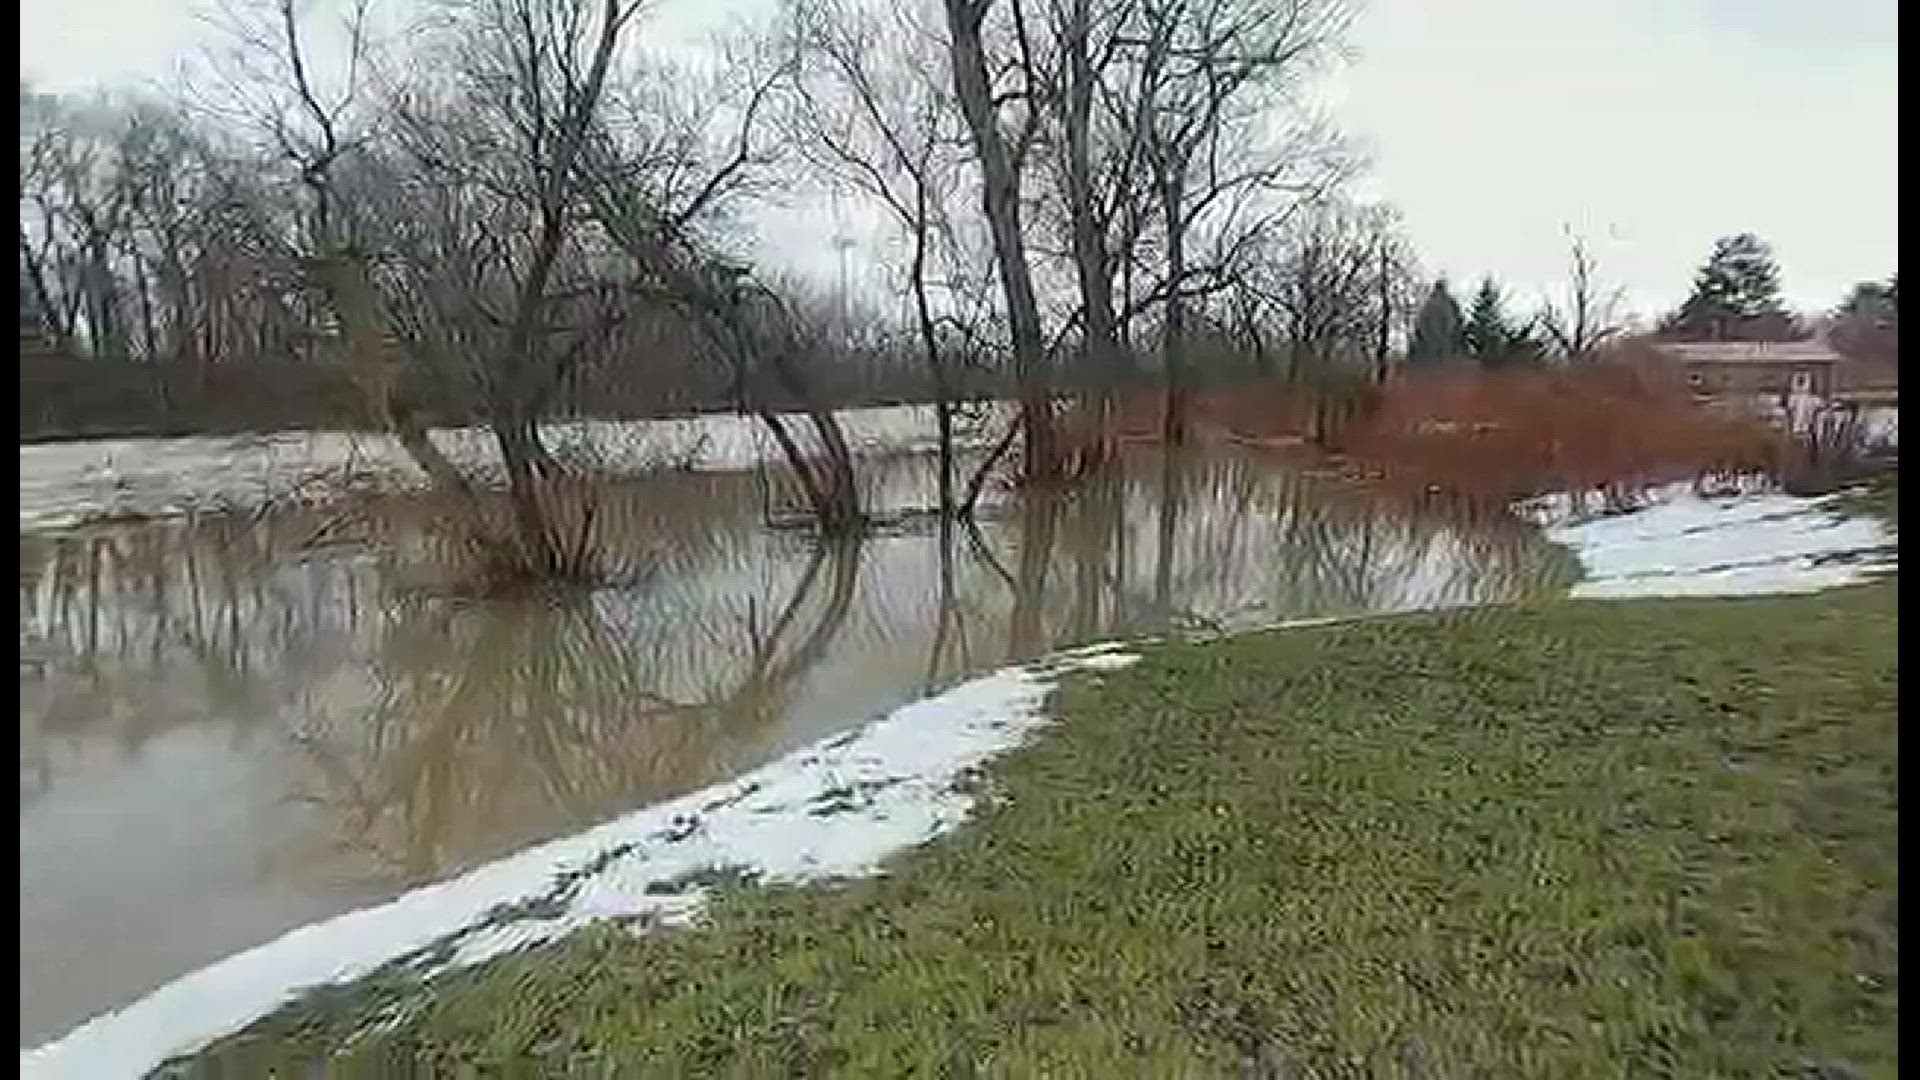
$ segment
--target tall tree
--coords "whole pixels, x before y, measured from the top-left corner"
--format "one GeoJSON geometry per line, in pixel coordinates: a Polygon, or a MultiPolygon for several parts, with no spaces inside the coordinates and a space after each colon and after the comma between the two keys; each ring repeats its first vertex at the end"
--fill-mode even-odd
{"type": "Polygon", "coordinates": [[[1374,216],[1372,234],[1374,251],[1372,279],[1373,360],[1375,381],[1384,382],[1390,374],[1390,358],[1397,328],[1405,325],[1405,314],[1410,311],[1417,295],[1414,268],[1415,258],[1410,245],[1399,229],[1397,211],[1382,205],[1374,216]]]}
{"type": "Polygon", "coordinates": [[[1361,355],[1374,346],[1377,327],[1371,316],[1377,285],[1379,208],[1330,200],[1309,206],[1297,225],[1287,253],[1280,262],[1275,289],[1293,351],[1288,377],[1322,378],[1336,361],[1361,355]]]}
{"type": "Polygon", "coordinates": [[[1408,361],[1413,363],[1450,360],[1462,356],[1466,351],[1461,310],[1442,278],[1433,285],[1417,316],[1408,351],[1408,361]]]}
{"type": "Polygon", "coordinates": [[[1662,333],[1681,338],[1699,340],[1760,340],[1784,335],[1791,323],[1780,300],[1780,271],[1769,246],[1755,234],[1744,233],[1717,240],[1706,262],[1696,274],[1691,294],[1663,324],[1662,333]]]}
{"type": "Polygon", "coordinates": [[[1618,312],[1622,297],[1620,289],[1604,289],[1597,281],[1597,265],[1584,239],[1569,229],[1567,233],[1570,253],[1566,305],[1561,309],[1549,303],[1540,316],[1541,326],[1561,355],[1570,363],[1589,359],[1598,347],[1620,332],[1618,312]]]}
{"type": "Polygon", "coordinates": [[[938,500],[943,517],[958,512],[954,487],[954,398],[956,390],[951,349],[942,345],[933,279],[937,269],[950,277],[963,272],[951,242],[950,202],[957,187],[957,149],[968,135],[951,105],[949,87],[924,65],[927,36],[907,8],[823,0],[788,0],[798,60],[794,73],[798,90],[788,124],[804,154],[838,189],[859,192],[883,206],[911,252],[906,272],[915,329],[931,379],[938,432],[938,500]]]}
{"type": "Polygon", "coordinates": [[[1167,390],[1163,434],[1169,445],[1185,440],[1189,318],[1205,263],[1226,261],[1197,259],[1197,241],[1211,226],[1216,244],[1234,248],[1257,237],[1266,225],[1261,213],[1240,214],[1250,195],[1287,189],[1310,197],[1320,195],[1345,172],[1342,157],[1311,125],[1288,132],[1276,119],[1299,104],[1290,94],[1299,81],[1337,51],[1350,21],[1350,9],[1338,0],[1155,0],[1140,5],[1140,33],[1127,41],[1138,54],[1134,130],[1141,132],[1148,177],[1147,217],[1158,221],[1162,273],[1161,308],[1162,367],[1167,390]]]}
{"type": "Polygon", "coordinates": [[[1031,37],[1021,6],[1012,4],[1010,33],[1019,47],[1010,64],[989,56],[987,18],[995,0],[945,0],[950,65],[956,97],[970,135],[981,176],[982,213],[988,222],[1003,294],[1025,434],[1025,471],[1030,480],[1050,477],[1058,465],[1053,432],[1051,374],[1022,221],[1022,175],[1040,123],[1036,65],[1030,61],[1031,37]],[[1010,69],[1021,75],[1016,89],[996,91],[993,71],[1010,69]],[[1008,124],[1006,104],[1016,101],[1024,103],[1018,123],[1008,124]]]}

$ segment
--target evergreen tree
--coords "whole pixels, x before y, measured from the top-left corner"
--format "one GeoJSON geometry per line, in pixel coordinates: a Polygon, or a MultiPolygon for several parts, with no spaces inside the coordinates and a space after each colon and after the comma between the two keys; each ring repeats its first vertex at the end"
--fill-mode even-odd
{"type": "Polygon", "coordinates": [[[1896,318],[1896,276],[1885,283],[1869,281],[1857,283],[1839,307],[1838,311],[1839,317],[1876,322],[1886,322],[1896,318]]]}
{"type": "Polygon", "coordinates": [[[1504,351],[1510,331],[1503,311],[1500,293],[1492,277],[1484,279],[1473,299],[1463,331],[1464,343],[1469,354],[1485,363],[1498,356],[1504,351]]]}
{"type": "Polygon", "coordinates": [[[1828,341],[1845,356],[1898,362],[1897,294],[1897,275],[1885,282],[1862,282],[1855,285],[1837,309],[1828,330],[1828,341]]]}
{"type": "Polygon", "coordinates": [[[1534,321],[1516,325],[1506,314],[1500,289],[1492,278],[1488,276],[1482,283],[1474,298],[1462,334],[1466,351],[1488,368],[1535,359],[1542,351],[1540,343],[1536,340],[1534,321]]]}
{"type": "Polygon", "coordinates": [[[1443,278],[1434,284],[1418,313],[1408,352],[1408,361],[1413,362],[1448,360],[1461,356],[1465,351],[1461,310],[1449,291],[1443,278]]]}
{"type": "Polygon", "coordinates": [[[1745,233],[1717,240],[1708,259],[1696,275],[1691,295],[1662,325],[1663,332],[1683,338],[1714,340],[1751,340],[1784,334],[1791,322],[1780,302],[1779,270],[1768,245],[1754,234],[1745,233]]]}

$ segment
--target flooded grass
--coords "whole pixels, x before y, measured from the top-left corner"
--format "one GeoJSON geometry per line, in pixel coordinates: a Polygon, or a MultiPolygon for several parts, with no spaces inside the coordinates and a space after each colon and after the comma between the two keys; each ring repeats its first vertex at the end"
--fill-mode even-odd
{"type": "Polygon", "coordinates": [[[173,1075],[252,1075],[302,1062],[348,1073],[627,1070],[674,1075],[1684,1075],[1892,1076],[1897,1072],[1897,582],[1888,580],[1811,596],[1709,601],[1558,602],[1450,615],[1419,615],[1153,647],[1135,668],[1070,680],[1056,704],[1063,721],[1032,747],[989,768],[995,800],[971,826],[891,863],[887,876],[830,887],[730,889],[696,932],[602,929],[435,981],[308,998],[167,1072],[173,1075]]]}

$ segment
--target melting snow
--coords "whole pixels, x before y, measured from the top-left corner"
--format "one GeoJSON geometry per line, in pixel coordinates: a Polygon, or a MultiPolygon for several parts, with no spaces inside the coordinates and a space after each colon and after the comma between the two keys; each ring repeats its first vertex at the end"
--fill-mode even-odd
{"type": "Polygon", "coordinates": [[[1561,518],[1547,525],[1546,536],[1574,551],[1587,574],[1572,590],[1576,597],[1725,596],[1816,591],[1863,580],[1873,573],[1897,567],[1896,540],[1878,520],[1840,515],[1829,499],[1747,492],[1723,497],[1697,496],[1683,483],[1655,491],[1649,505],[1629,513],[1576,520],[1565,517],[1565,498],[1540,501],[1531,508],[1536,515],[1561,518]]]}
{"type": "MultiPolygon", "coordinates": [[[[98,440],[32,444],[20,446],[20,519],[22,531],[66,527],[88,520],[117,515],[164,516],[199,510],[244,509],[296,495],[323,478],[400,487],[424,482],[423,476],[393,438],[378,433],[319,432],[98,440]]],[[[670,466],[712,470],[747,469],[778,454],[755,419],[730,413],[691,418],[631,421],[579,421],[543,425],[543,432],[556,453],[581,452],[609,470],[636,472],[670,466]]],[[[931,449],[936,429],[933,410],[921,405],[846,410],[838,414],[855,451],[931,449]]],[[[452,460],[483,473],[497,465],[497,447],[484,428],[434,429],[430,437],[452,460]]],[[[798,436],[811,439],[810,430],[801,417],[789,417],[798,436]]]]}

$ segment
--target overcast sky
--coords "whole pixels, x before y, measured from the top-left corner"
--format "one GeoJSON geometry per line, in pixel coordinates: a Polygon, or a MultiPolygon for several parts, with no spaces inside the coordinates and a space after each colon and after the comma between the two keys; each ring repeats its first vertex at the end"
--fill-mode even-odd
{"type": "MultiPolygon", "coordinates": [[[[1482,274],[1493,273],[1527,307],[1557,287],[1565,259],[1564,224],[1589,236],[1605,278],[1627,289],[1631,307],[1649,313],[1675,305],[1716,236],[1755,231],[1775,246],[1789,302],[1804,311],[1832,306],[1852,281],[1888,275],[1897,261],[1897,0],[1371,0],[1355,27],[1356,59],[1327,89],[1337,117],[1369,150],[1375,162],[1365,190],[1399,205],[1424,264],[1469,288],[1482,274]]],[[[162,76],[200,33],[183,0],[22,0],[21,72],[45,89],[72,90],[162,76]]],[[[774,229],[812,267],[830,266],[830,214],[812,214],[774,229]]],[[[711,19],[723,4],[705,0],[663,0],[660,17],[680,30],[711,19]]],[[[765,0],[724,0],[738,11],[765,0]]]]}

